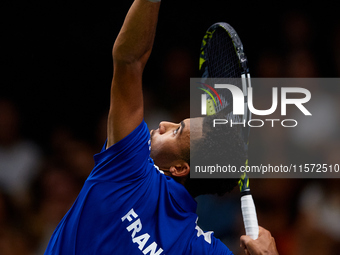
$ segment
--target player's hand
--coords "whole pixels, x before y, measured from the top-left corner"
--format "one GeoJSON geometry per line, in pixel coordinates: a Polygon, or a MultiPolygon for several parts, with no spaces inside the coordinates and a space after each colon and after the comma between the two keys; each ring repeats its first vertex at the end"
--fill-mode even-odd
{"type": "Polygon", "coordinates": [[[277,250],[276,247],[275,241],[270,232],[267,230],[261,227],[259,227],[259,234],[258,239],[254,240],[248,236],[244,235],[240,237],[240,246],[243,248],[246,255],[279,255],[277,250]]]}

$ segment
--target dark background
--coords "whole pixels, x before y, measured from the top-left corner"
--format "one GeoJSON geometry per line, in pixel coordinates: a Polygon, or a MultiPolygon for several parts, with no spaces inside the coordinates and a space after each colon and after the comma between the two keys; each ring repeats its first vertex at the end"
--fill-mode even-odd
{"type": "MultiPolygon", "coordinates": [[[[131,1],[3,1],[2,6],[3,17],[1,33],[2,43],[1,51],[2,73],[0,97],[11,97],[20,107],[23,117],[23,130],[25,135],[44,143],[50,132],[51,127],[62,123],[71,126],[83,137],[89,137],[100,114],[109,108],[109,92],[112,73],[111,48],[118,33],[131,1]]],[[[302,14],[309,22],[312,35],[308,44],[319,64],[320,70],[319,76],[328,77],[337,76],[332,63],[332,40],[339,22],[336,8],[332,5],[317,1],[306,5],[299,1],[272,2],[268,1],[163,1],[160,14],[158,30],[153,53],[145,71],[146,86],[150,86],[147,81],[160,79],[166,55],[172,48],[183,48],[190,53],[196,65],[198,58],[201,40],[207,28],[215,22],[224,21],[230,23],[238,32],[244,44],[252,75],[257,76],[257,61],[265,51],[272,50],[284,56],[288,46],[284,30],[285,22],[292,13],[302,14]]]]}

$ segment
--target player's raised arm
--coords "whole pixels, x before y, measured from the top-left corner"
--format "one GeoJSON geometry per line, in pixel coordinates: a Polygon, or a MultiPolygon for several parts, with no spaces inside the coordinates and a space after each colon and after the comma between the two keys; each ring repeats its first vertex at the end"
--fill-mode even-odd
{"type": "Polygon", "coordinates": [[[143,106],[142,83],[142,74],[146,63],[150,55],[154,40],[159,10],[160,2],[145,0],[135,0],[129,10],[122,27],[115,41],[112,52],[113,56],[114,70],[111,88],[110,109],[108,119],[108,134],[107,148],[122,139],[134,130],[143,120],[143,106]]]}

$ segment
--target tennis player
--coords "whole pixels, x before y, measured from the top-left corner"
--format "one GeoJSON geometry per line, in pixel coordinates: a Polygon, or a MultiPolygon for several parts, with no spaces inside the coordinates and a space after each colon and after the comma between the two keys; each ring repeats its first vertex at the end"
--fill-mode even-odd
{"type": "MultiPolygon", "coordinates": [[[[101,152],[94,156],[95,166],[87,180],[74,204],[58,225],[51,238],[45,254],[75,255],[130,254],[170,255],[187,254],[233,254],[228,248],[210,232],[204,232],[197,226],[196,203],[193,197],[201,194],[214,193],[222,194],[230,190],[237,184],[236,180],[217,179],[200,183],[189,178],[190,164],[190,137],[199,146],[204,146],[208,141],[202,131],[205,121],[201,118],[184,120],[180,123],[161,122],[158,129],[151,131],[151,136],[143,118],[142,73],[150,55],[154,40],[160,2],[156,0],[135,0],[128,13],[113,48],[114,70],[111,91],[111,103],[108,117],[107,140],[101,152]]],[[[267,230],[261,228],[257,241],[243,235],[240,240],[241,245],[247,254],[277,254],[274,239],[267,230]]],[[[227,146],[233,146],[235,153],[228,157],[235,164],[243,165],[244,159],[243,142],[230,130],[227,146]]]]}

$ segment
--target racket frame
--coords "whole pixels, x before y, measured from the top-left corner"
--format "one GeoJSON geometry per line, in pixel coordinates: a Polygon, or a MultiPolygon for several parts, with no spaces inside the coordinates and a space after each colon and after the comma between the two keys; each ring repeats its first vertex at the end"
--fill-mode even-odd
{"type": "MultiPolygon", "coordinates": [[[[234,28],[227,23],[223,22],[219,22],[210,26],[203,38],[201,48],[199,66],[199,68],[202,72],[202,68],[207,60],[205,57],[205,50],[210,41],[213,36],[215,30],[220,27],[224,29],[228,34],[233,43],[236,54],[239,60],[239,66],[241,73],[242,89],[244,96],[245,111],[242,120],[246,123],[244,128],[241,130],[245,145],[245,150],[248,151],[248,140],[250,129],[246,122],[251,119],[251,113],[248,108],[247,101],[248,103],[248,87],[251,87],[251,80],[248,65],[248,61],[246,56],[244,52],[243,45],[239,37],[234,28]]],[[[239,182],[240,189],[241,193],[241,207],[246,233],[249,236],[254,239],[257,239],[259,230],[255,206],[252,196],[250,192],[249,184],[249,180],[245,173],[244,173],[239,182]]],[[[202,76],[202,81],[210,76],[206,66],[202,76]]],[[[225,77],[228,78],[238,78],[236,77],[225,77]]],[[[248,158],[245,164],[248,165],[248,158]]]]}

